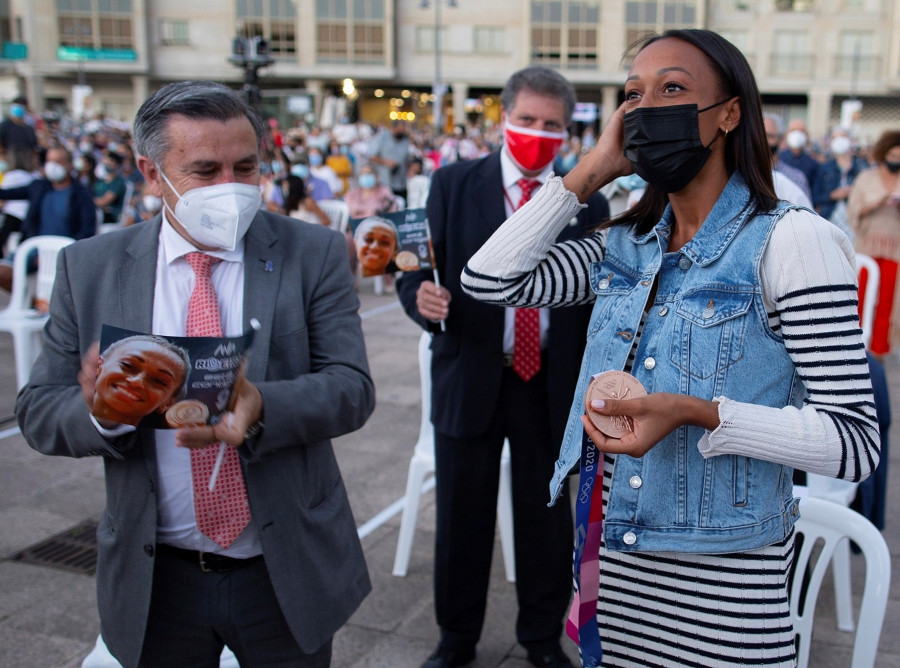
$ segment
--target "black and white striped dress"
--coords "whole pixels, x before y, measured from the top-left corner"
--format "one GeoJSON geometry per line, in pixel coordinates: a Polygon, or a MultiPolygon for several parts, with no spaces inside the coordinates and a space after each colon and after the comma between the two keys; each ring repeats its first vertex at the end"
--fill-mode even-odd
{"type": "MultiPolygon", "coordinates": [[[[751,456],[826,475],[856,480],[877,466],[879,442],[867,362],[859,334],[852,247],[836,227],[807,211],[790,211],[777,225],[762,260],[763,293],[771,329],[782,337],[809,395],[802,409],[775,409],[719,398],[720,427],[703,437],[697,447],[707,455],[732,454],[751,456]]],[[[789,615],[788,580],[794,546],[793,533],[782,543],[751,551],[725,555],[660,552],[629,553],[609,552],[601,544],[598,622],[603,643],[603,666],[794,666],[794,636],[789,615]]],[[[588,265],[603,258],[603,237],[599,234],[575,242],[553,245],[553,238],[579,204],[557,179],[551,179],[531,202],[508,221],[470,261],[462,277],[464,290],[482,300],[511,305],[558,305],[591,301],[593,297],[586,278],[588,265]]],[[[603,486],[605,507],[616,458],[606,454],[603,486]]]]}

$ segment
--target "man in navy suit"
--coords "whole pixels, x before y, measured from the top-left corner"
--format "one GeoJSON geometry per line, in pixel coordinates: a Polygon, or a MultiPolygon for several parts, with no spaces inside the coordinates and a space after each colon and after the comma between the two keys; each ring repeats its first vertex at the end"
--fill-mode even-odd
{"type": "MultiPolygon", "coordinates": [[[[548,507],[548,487],[579,369],[589,315],[588,306],[523,313],[523,321],[533,317],[531,335],[518,334],[516,311],[476,302],[461,291],[458,280],[465,263],[515,209],[548,178],[575,106],[574,88],[561,75],[546,67],[532,66],[510,77],[501,95],[504,147],[481,160],[457,162],[434,172],[427,207],[441,287],[437,287],[429,270],[403,275],[398,284],[398,293],[408,316],[435,335],[432,344],[432,419],[434,424],[437,489],[437,526],[434,581],[436,614],[441,631],[440,643],[423,668],[462,666],[472,662],[483,625],[494,536],[500,460],[504,439],[510,441],[511,453],[517,594],[520,607],[515,630],[533,666],[571,666],[558,643],[571,588],[572,519],[568,503],[548,507]],[[535,345],[530,358],[522,349],[527,343],[535,345]]],[[[608,217],[608,204],[599,194],[581,211],[561,238],[578,238],[608,217]]]]}

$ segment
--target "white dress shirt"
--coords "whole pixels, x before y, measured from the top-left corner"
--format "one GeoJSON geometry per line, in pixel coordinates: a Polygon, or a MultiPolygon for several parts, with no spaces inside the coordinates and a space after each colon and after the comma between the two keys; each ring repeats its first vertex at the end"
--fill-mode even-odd
{"type": "MultiPolygon", "coordinates": [[[[236,558],[245,558],[261,554],[258,529],[252,520],[236,540],[225,550],[198,530],[194,509],[190,449],[175,447],[173,429],[159,429],[154,432],[158,474],[157,497],[157,541],[185,549],[223,554],[236,558]]],[[[198,250],[168,224],[164,210],[159,240],[152,318],[152,333],[167,337],[185,337],[188,304],[195,282],[195,274],[183,255],[198,250]]],[[[241,239],[234,251],[209,251],[208,255],[223,259],[212,268],[211,281],[217,294],[224,336],[238,336],[242,334],[244,270],[243,253],[244,245],[241,239]]],[[[92,417],[93,422],[105,437],[115,437],[135,429],[128,424],[111,429],[102,428],[92,417]]]]}
{"type": "MultiPolygon", "coordinates": [[[[533,178],[537,180],[543,185],[549,177],[552,171],[552,161],[536,177],[526,177],[515,164],[504,147],[501,151],[500,155],[506,212],[507,217],[511,216],[515,210],[522,193],[517,181],[522,178],[533,178]]],[[[508,306],[505,310],[503,349],[505,354],[513,354],[515,335],[515,308],[508,306]]],[[[549,310],[543,307],[539,312],[540,340],[541,350],[546,347],[549,324],[549,310]]],[[[532,192],[532,198],[537,192],[539,188],[532,192]]]]}
{"type": "MultiPolygon", "coordinates": [[[[175,447],[173,429],[156,430],[156,450],[158,473],[157,501],[158,505],[157,538],[159,542],[187,549],[225,554],[237,558],[244,558],[261,554],[258,532],[253,520],[226,551],[198,530],[194,510],[190,449],[175,447]]],[[[164,221],[161,227],[153,306],[152,333],[164,336],[185,336],[188,304],[195,282],[195,274],[183,255],[198,250],[166,222],[164,212],[164,221]]],[[[211,279],[218,298],[224,336],[238,336],[242,334],[244,268],[242,240],[233,251],[211,251],[207,254],[223,259],[212,268],[211,279]]]]}

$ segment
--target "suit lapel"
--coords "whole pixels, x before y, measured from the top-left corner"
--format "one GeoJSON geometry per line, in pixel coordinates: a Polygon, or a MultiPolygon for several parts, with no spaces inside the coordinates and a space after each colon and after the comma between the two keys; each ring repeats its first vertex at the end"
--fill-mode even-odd
{"type": "Polygon", "coordinates": [[[261,327],[256,333],[248,358],[247,376],[250,380],[257,381],[265,380],[275,307],[275,297],[278,293],[285,261],[277,236],[268,219],[259,213],[252,223],[245,239],[244,264],[244,290],[243,321],[245,330],[251,326],[251,320],[256,319],[261,327]]]}
{"type": "Polygon", "coordinates": [[[126,249],[126,255],[118,270],[118,282],[117,291],[118,297],[119,321],[128,328],[136,331],[151,332],[157,260],[161,219],[158,217],[151,221],[141,224],[141,229],[126,249]]]}
{"type": "Polygon", "coordinates": [[[479,168],[472,201],[478,204],[478,209],[482,223],[478,226],[479,248],[507,218],[506,214],[500,155],[499,150],[493,153],[485,158],[479,168]]]}

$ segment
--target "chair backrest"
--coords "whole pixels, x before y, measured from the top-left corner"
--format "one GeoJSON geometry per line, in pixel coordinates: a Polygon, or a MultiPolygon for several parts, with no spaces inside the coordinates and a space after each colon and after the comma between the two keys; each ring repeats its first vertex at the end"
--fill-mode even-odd
{"type": "Polygon", "coordinates": [[[327,199],[317,201],[317,204],[328,217],[331,222],[330,228],[338,231],[344,233],[347,229],[350,217],[349,205],[341,200],[327,199]]]}
{"type": "Polygon", "coordinates": [[[60,249],[76,241],[69,237],[50,235],[40,235],[24,240],[18,245],[14,256],[12,289],[8,309],[22,311],[31,309],[33,297],[48,303],[55,278],[56,268],[56,257],[60,249]],[[34,289],[30,286],[28,278],[29,256],[37,252],[38,273],[34,289]]]}
{"type": "Polygon", "coordinates": [[[860,549],[866,561],[865,583],[860,607],[851,665],[855,668],[870,667],[874,665],[890,588],[890,554],[883,536],[865,517],[846,507],[820,498],[808,497],[801,500],[800,517],[795,526],[798,536],[802,536],[802,543],[795,557],[795,566],[790,595],[790,609],[794,630],[798,638],[798,668],[808,667],[814,614],[819,590],[835,549],[842,540],[852,540],[860,549]]]}
{"type": "Polygon", "coordinates": [[[422,453],[433,457],[433,427],[431,419],[431,361],[432,355],[430,347],[432,334],[422,331],[418,346],[418,354],[420,377],[421,399],[421,409],[420,432],[417,441],[417,450],[421,447],[428,451],[422,453]]]}
{"type": "Polygon", "coordinates": [[[871,341],[875,310],[878,300],[880,281],[880,270],[876,261],[870,256],[857,253],[856,258],[858,275],[864,268],[868,273],[863,300],[863,311],[861,319],[862,338],[867,350],[871,341]]]}

